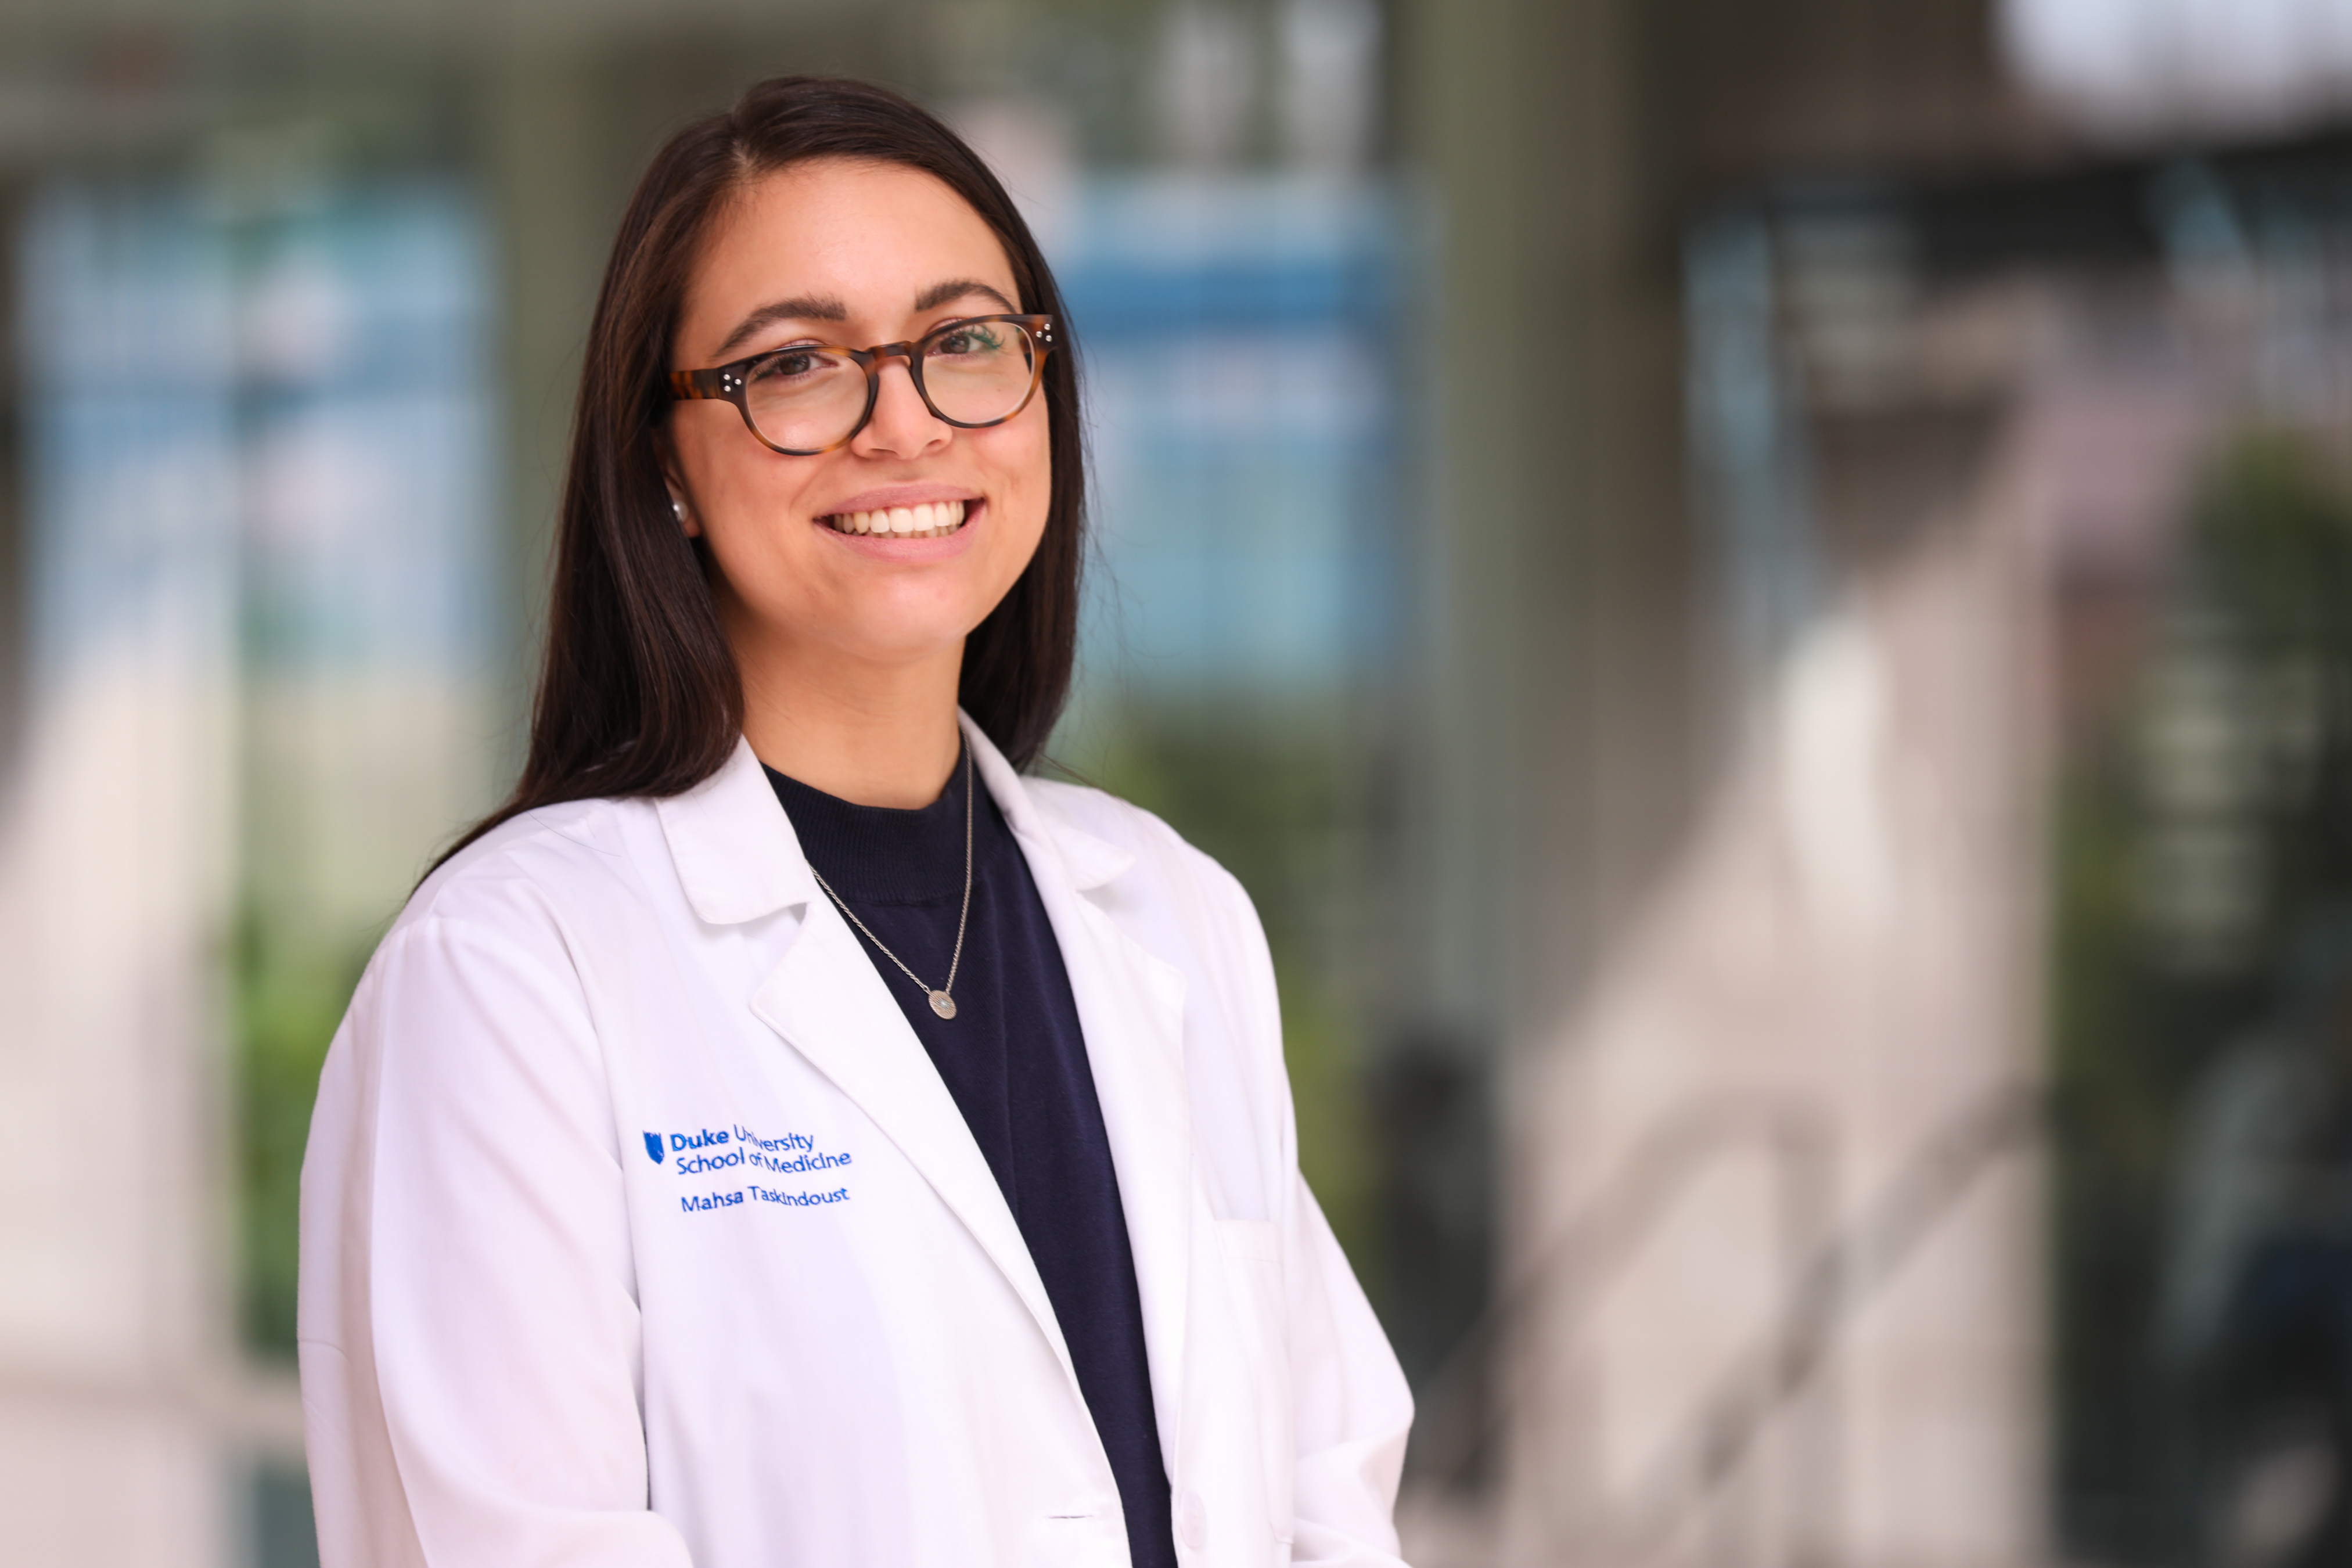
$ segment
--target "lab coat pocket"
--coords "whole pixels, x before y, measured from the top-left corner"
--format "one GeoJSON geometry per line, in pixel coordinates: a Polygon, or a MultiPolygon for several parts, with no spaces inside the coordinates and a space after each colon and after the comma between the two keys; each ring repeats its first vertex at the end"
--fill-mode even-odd
{"type": "Polygon", "coordinates": [[[1269,1526],[1286,1554],[1292,1537],[1293,1405],[1288,1348],[1288,1319],[1279,1227],[1266,1221],[1219,1220],[1215,1228],[1235,1287],[1235,1307],[1243,1321],[1243,1342],[1252,1383],[1267,1488],[1269,1526]]]}
{"type": "Polygon", "coordinates": [[[1093,1514],[1050,1515],[1032,1521],[1017,1558],[1021,1568],[1087,1568],[1124,1557],[1127,1545],[1123,1521],[1093,1514]]]}

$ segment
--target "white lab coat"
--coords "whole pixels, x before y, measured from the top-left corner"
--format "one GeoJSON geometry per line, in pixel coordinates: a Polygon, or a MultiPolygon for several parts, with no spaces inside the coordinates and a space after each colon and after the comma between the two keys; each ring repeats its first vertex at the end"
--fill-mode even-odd
{"type": "MultiPolygon", "coordinates": [[[[326,1061],[303,1173],[299,1350],[310,1478],[326,1568],[1118,1568],[1129,1562],[1121,1503],[1039,1277],[988,1165],[882,976],[816,883],[749,746],[704,785],[665,801],[587,801],[530,812],[471,845],[423,885],[375,953],[326,1061]]],[[[979,773],[1016,834],[1059,942],[1086,1038],[1131,1240],[1180,1558],[1187,1565],[1396,1564],[1391,1513],[1412,1406],[1391,1351],[1297,1170],[1273,977],[1259,924],[1239,884],[1150,816],[1093,790],[1021,778],[967,721],[979,773]]]]}

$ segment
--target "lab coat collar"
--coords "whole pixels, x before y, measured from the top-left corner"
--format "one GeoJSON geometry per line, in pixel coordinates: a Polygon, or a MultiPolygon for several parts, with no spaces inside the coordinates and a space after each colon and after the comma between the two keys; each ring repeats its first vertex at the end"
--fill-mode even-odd
{"type": "MultiPolygon", "coordinates": [[[[736,748],[714,774],[688,791],[653,802],[690,906],[707,925],[733,926],[816,899],[816,882],[797,837],[748,741],[736,737],[736,748]]],[[[1137,861],[1129,852],[1104,841],[1033,796],[1000,751],[968,716],[957,711],[980,778],[1015,834],[1049,839],[1074,889],[1086,894],[1113,882],[1137,861]]]]}
{"type": "Polygon", "coordinates": [[[718,926],[747,922],[816,898],[818,889],[805,858],[761,763],[746,740],[740,738],[732,753],[717,773],[685,793],[654,803],[688,900],[701,921],[718,926]]]}
{"type": "Polygon", "coordinates": [[[1017,837],[1041,837],[1050,839],[1058,854],[1060,868],[1072,888],[1082,892],[1096,890],[1114,880],[1135,864],[1133,854],[1089,834],[1031,794],[1021,776],[973,721],[959,710],[959,718],[981,777],[1017,837]]]}
{"type": "MultiPolygon", "coordinates": [[[[740,738],[734,751],[718,773],[688,791],[655,802],[687,898],[699,919],[716,926],[747,922],[817,898],[818,889],[793,829],[749,741],[740,738]]],[[[1034,799],[1018,774],[977,724],[958,713],[978,773],[1017,835],[1050,839],[1071,886],[1083,893],[1107,885],[1133,866],[1134,855],[1093,836],[1034,799]]]]}

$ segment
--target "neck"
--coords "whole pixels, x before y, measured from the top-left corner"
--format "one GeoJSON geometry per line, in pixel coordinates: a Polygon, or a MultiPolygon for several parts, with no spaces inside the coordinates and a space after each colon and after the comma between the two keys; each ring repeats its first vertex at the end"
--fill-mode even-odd
{"type": "Polygon", "coordinates": [[[737,645],[744,688],[746,739],[762,763],[816,790],[858,805],[915,810],[937,800],[954,771],[961,743],[955,715],[961,645],[912,662],[878,664],[847,658],[833,649],[796,656],[793,651],[770,648],[749,659],[737,645]]]}

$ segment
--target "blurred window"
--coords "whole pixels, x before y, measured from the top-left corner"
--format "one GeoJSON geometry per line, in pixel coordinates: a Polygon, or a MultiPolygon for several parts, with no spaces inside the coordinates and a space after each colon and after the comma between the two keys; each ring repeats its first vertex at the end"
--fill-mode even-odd
{"type": "Polygon", "coordinates": [[[1150,693],[1331,691],[1382,676],[1399,627],[1393,600],[1401,471],[1395,418],[1414,373],[1433,362],[1426,344],[1407,342],[1396,312],[1397,237],[1393,201],[1384,186],[1297,176],[1098,178],[1087,187],[1076,236],[1055,261],[1087,357],[1098,484],[1096,510],[1108,581],[1099,592],[1087,651],[1089,675],[1124,679],[1150,693]]]}
{"type": "MultiPolygon", "coordinates": [[[[488,650],[498,644],[488,291],[481,219],[466,190],[444,180],[314,180],[260,194],[219,181],[54,182],[29,205],[20,247],[35,686],[67,709],[103,702],[105,669],[126,658],[216,668],[240,718],[230,765],[241,824],[235,936],[247,1328],[257,1348],[291,1353],[296,1179],[319,1063],[364,956],[436,847],[484,802],[494,746],[488,650]]],[[[170,744],[168,728],[150,728],[144,744],[170,744]]]]}
{"type": "Polygon", "coordinates": [[[1302,1165],[1375,1293],[1373,1164],[1361,1113],[1361,1078],[1381,1008],[1379,803],[1403,619],[1400,589],[1403,415],[1428,405],[1431,353],[1400,312],[1402,228],[1395,193],[1381,181],[1296,173],[1103,175],[1083,182],[1054,257],[1084,363],[1094,444],[1097,543],[1076,700],[1055,751],[1090,778],[1162,815],[1244,881],[1265,922],[1282,988],[1286,1052],[1299,1110],[1302,1165]]]}

